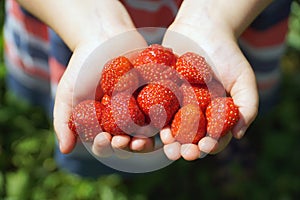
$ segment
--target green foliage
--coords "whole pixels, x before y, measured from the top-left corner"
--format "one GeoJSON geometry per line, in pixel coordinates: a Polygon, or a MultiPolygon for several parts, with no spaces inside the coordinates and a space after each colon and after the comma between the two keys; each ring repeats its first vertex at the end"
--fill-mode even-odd
{"type": "Polygon", "coordinates": [[[289,24],[290,30],[288,36],[287,41],[290,47],[292,47],[298,50],[300,50],[300,4],[295,2],[293,2],[291,12],[291,20],[290,18],[289,24]]]}

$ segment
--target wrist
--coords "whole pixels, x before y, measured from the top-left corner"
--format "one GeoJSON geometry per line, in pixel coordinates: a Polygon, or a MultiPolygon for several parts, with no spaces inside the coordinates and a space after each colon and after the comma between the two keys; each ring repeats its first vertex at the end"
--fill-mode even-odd
{"type": "Polygon", "coordinates": [[[203,37],[208,36],[211,34],[215,34],[216,32],[221,33],[225,36],[230,38],[234,38],[235,34],[234,29],[230,26],[228,21],[223,19],[222,14],[216,6],[220,5],[213,3],[218,0],[214,0],[212,4],[210,0],[185,0],[182,4],[178,13],[175,19],[170,28],[175,28],[175,30],[178,25],[183,32],[186,28],[186,36],[191,35],[188,33],[198,33],[199,37],[203,37]],[[185,29],[181,27],[184,25],[185,29]]]}
{"type": "Polygon", "coordinates": [[[123,32],[134,29],[134,26],[126,10],[123,6],[119,1],[84,1],[79,0],[75,5],[74,1],[72,8],[68,8],[68,10],[65,16],[66,23],[61,23],[56,25],[56,30],[61,37],[70,48],[72,51],[76,48],[81,45],[85,45],[89,43],[99,44],[112,37],[123,32]],[[63,24],[68,24],[68,29],[67,27],[63,24]]]}
{"type": "Polygon", "coordinates": [[[68,0],[54,1],[48,0],[44,1],[34,0],[17,0],[22,6],[54,30],[72,51],[78,46],[87,42],[91,42],[100,43],[111,37],[124,31],[130,30],[134,28],[134,26],[126,10],[120,2],[116,0],[106,0],[100,1],[88,0],[84,1],[80,0],[68,0]]]}
{"type": "Polygon", "coordinates": [[[206,24],[210,22],[212,26],[223,31],[227,34],[231,35],[235,38],[238,38],[240,35],[255,18],[266,6],[272,2],[272,0],[238,0],[234,2],[229,3],[228,1],[220,0],[185,0],[182,4],[176,19],[179,23],[190,24],[193,26],[199,26],[200,23],[202,27],[203,26],[211,26],[206,24]]]}

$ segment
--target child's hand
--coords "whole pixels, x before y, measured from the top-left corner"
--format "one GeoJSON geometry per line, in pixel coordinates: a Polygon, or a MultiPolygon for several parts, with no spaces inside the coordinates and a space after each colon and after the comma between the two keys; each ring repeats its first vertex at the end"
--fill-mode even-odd
{"type": "MultiPolygon", "coordinates": [[[[175,21],[169,28],[164,40],[163,45],[173,48],[175,52],[183,53],[185,51],[197,51],[200,47],[205,53],[207,58],[211,64],[215,73],[216,77],[224,86],[226,90],[234,100],[235,104],[239,107],[240,119],[231,131],[233,133],[216,140],[207,136],[200,140],[198,144],[186,144],[182,145],[175,141],[172,136],[169,128],[164,129],[160,134],[162,142],[165,144],[164,149],[168,158],[172,160],[176,160],[182,157],[187,160],[194,160],[202,156],[207,153],[211,154],[219,152],[224,149],[231,139],[233,137],[238,139],[242,138],[246,130],[255,118],[257,114],[258,106],[258,95],[255,77],[252,68],[242,53],[238,45],[236,36],[240,31],[239,27],[230,27],[223,18],[214,19],[214,14],[210,14],[209,5],[203,9],[209,9],[205,11],[198,5],[197,12],[193,11],[196,6],[190,6],[192,1],[186,1],[179,12],[175,21]]],[[[201,2],[194,1],[196,4],[201,2]]]]}
{"type": "MultiPolygon", "coordinates": [[[[129,16],[123,6],[117,1],[108,1],[97,3],[94,1],[85,1],[82,5],[81,1],[76,1],[71,7],[65,11],[66,20],[68,20],[68,16],[72,14],[72,11],[77,11],[72,20],[67,28],[53,25],[55,30],[59,33],[73,52],[70,62],[59,83],[57,88],[54,109],[54,127],[59,143],[60,149],[62,153],[70,153],[76,144],[77,139],[68,127],[68,120],[74,106],[89,95],[93,93],[98,82],[102,69],[98,66],[103,66],[110,56],[115,56],[133,49],[146,46],[145,41],[135,29],[129,16]],[[95,54],[95,51],[100,52],[103,59],[103,63],[99,63],[94,67],[87,67],[87,63],[91,63],[95,54]],[[123,38],[115,37],[123,33],[125,33],[123,38]],[[75,34],[70,34],[72,29],[75,34]],[[77,18],[81,23],[76,22],[77,18]]],[[[153,142],[151,138],[135,138],[131,139],[125,136],[113,136],[107,133],[100,133],[95,139],[93,150],[96,155],[103,156],[103,151],[108,152],[108,149],[128,149],[136,151],[148,150],[153,147],[153,142]]]]}
{"type": "MultiPolygon", "coordinates": [[[[60,146],[60,150],[64,153],[70,153],[76,143],[76,138],[69,128],[68,123],[72,110],[76,104],[86,99],[91,99],[95,97],[95,90],[99,80],[102,69],[98,66],[103,66],[108,59],[106,56],[115,56],[128,51],[132,50],[132,48],[142,48],[145,44],[143,39],[136,31],[132,30],[124,34],[127,38],[123,40],[114,39],[107,42],[105,42],[98,47],[94,42],[86,43],[82,46],[76,48],[69,63],[68,67],[60,81],[57,90],[54,111],[54,125],[60,146]],[[93,63],[93,60],[100,60],[104,63],[93,63]],[[116,46],[120,46],[120,48],[116,48],[116,46]]],[[[111,149],[109,148],[118,149],[129,149],[135,151],[149,150],[153,146],[153,142],[151,138],[134,138],[132,139],[128,136],[113,136],[107,133],[100,133],[95,139],[93,150],[95,154],[102,157],[107,155],[107,149],[105,155],[100,155],[105,151],[100,148],[111,149]],[[107,143],[107,138],[111,142],[107,143]]]]}

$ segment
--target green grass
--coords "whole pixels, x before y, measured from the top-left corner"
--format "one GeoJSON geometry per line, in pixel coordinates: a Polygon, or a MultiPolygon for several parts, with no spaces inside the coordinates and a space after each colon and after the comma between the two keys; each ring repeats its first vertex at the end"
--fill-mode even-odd
{"type": "Polygon", "coordinates": [[[241,161],[246,161],[250,158],[248,154],[243,157],[233,157],[231,162],[221,165],[222,155],[211,156],[192,162],[178,161],[161,170],[151,173],[137,175],[129,180],[114,174],[93,179],[82,178],[62,171],[58,168],[53,158],[54,136],[52,126],[41,108],[31,106],[21,101],[6,90],[4,78],[6,74],[2,57],[0,57],[0,186],[0,199],[7,200],[42,200],[47,199],[60,200],[105,199],[103,200],[118,199],[122,200],[131,199],[141,200],[152,199],[191,199],[196,195],[204,199],[269,199],[288,200],[297,199],[300,195],[300,174],[299,169],[300,159],[299,155],[300,151],[300,114],[299,110],[300,90],[299,68],[300,64],[300,36],[299,17],[300,9],[297,4],[293,8],[290,33],[288,39],[288,50],[282,61],[284,68],[283,90],[280,94],[282,100],[271,113],[257,119],[252,126],[249,133],[243,141],[248,141],[254,161],[253,165],[242,165],[241,161]]]}

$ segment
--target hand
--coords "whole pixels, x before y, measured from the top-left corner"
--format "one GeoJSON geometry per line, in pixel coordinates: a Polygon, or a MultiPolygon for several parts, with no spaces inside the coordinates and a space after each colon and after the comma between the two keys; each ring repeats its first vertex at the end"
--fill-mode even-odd
{"type": "Polygon", "coordinates": [[[232,133],[217,140],[207,136],[200,140],[198,144],[186,144],[182,145],[175,141],[172,136],[169,128],[162,130],[160,134],[162,142],[165,144],[164,149],[165,153],[169,159],[176,160],[182,157],[187,160],[194,160],[206,154],[213,154],[222,151],[231,140],[232,136],[238,139],[242,138],[246,130],[255,118],[257,114],[258,104],[258,96],[255,78],[253,71],[251,67],[242,53],[238,45],[234,30],[230,29],[224,22],[215,19],[204,12],[198,16],[191,14],[183,15],[181,12],[174,22],[169,28],[164,38],[163,45],[171,47],[176,52],[180,54],[186,51],[194,51],[204,55],[213,68],[217,79],[223,84],[226,90],[232,97],[235,103],[239,108],[241,118],[232,130],[232,133]],[[200,48],[204,51],[199,50],[200,48]]]}
{"type": "MultiPolygon", "coordinates": [[[[66,70],[57,87],[54,110],[54,127],[59,142],[59,146],[62,153],[70,153],[74,147],[77,139],[68,127],[68,121],[73,107],[82,100],[87,99],[89,95],[94,94],[95,88],[97,84],[102,70],[101,66],[111,58],[136,48],[138,49],[147,46],[144,40],[135,29],[126,11],[118,1],[107,1],[99,3],[94,3],[84,2],[84,5],[80,5],[81,1],[72,4],[73,7],[78,6],[76,16],[73,16],[73,25],[74,35],[69,35],[56,26],[57,31],[62,37],[69,47],[73,50],[73,54],[66,70]],[[84,25],[83,27],[77,27],[77,17],[84,25]]],[[[129,136],[113,136],[105,132],[103,132],[96,136],[92,149],[97,156],[105,157],[118,152],[118,149],[128,149],[134,151],[147,151],[154,146],[152,138],[143,138],[135,137],[131,139],[129,136]]],[[[75,8],[69,10],[76,10],[75,8]]]]}

